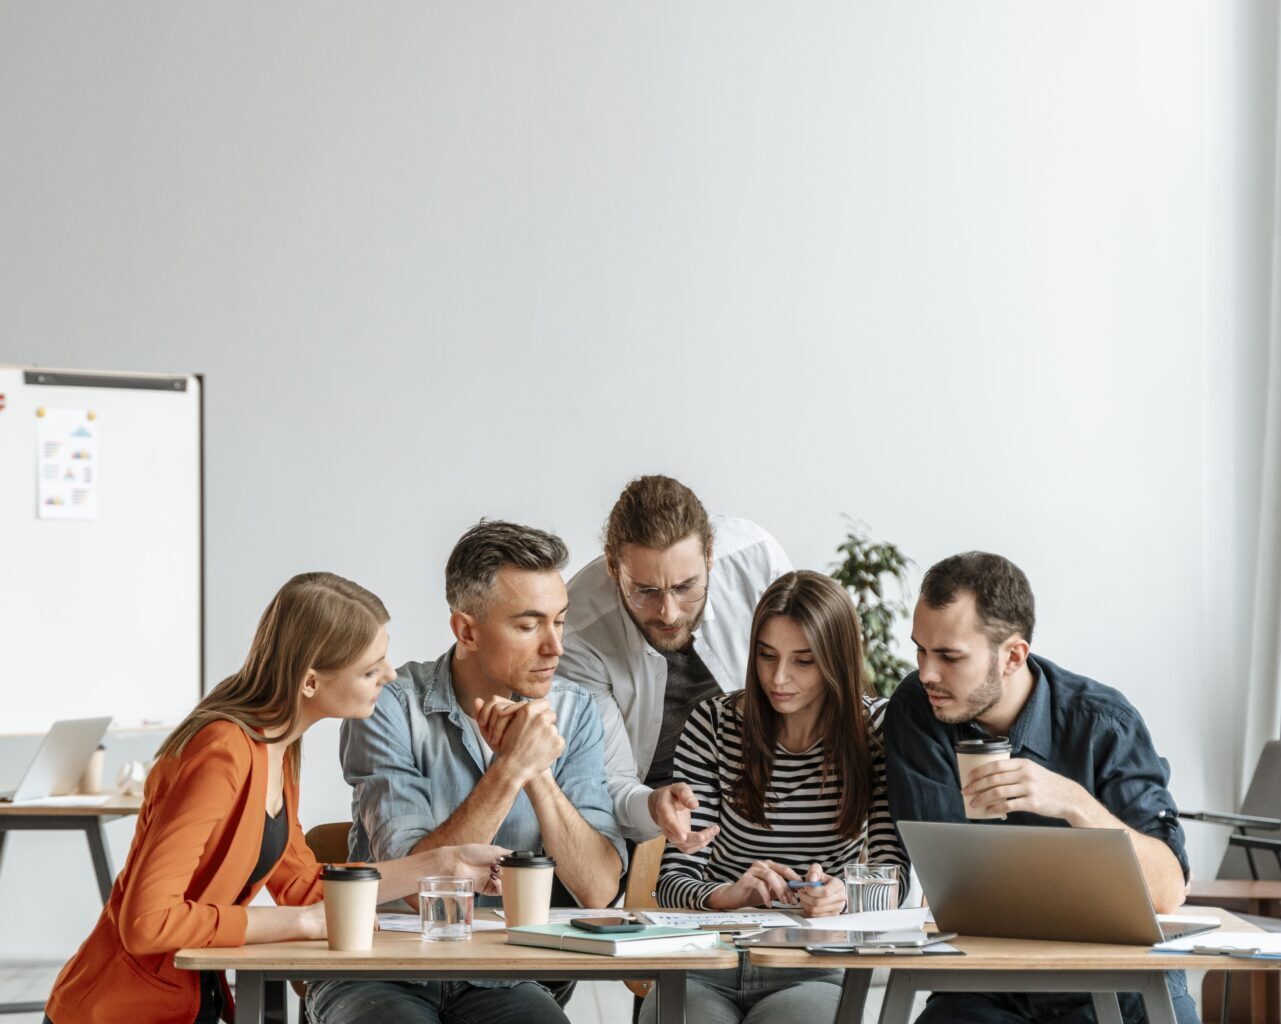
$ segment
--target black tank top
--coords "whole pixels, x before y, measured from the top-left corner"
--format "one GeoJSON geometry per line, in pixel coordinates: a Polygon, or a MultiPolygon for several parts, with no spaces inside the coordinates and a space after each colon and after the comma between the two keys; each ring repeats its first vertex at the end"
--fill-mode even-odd
{"type": "MultiPolygon", "coordinates": [[[[248,882],[238,898],[237,904],[247,898],[249,889],[267,876],[279,861],[286,847],[288,838],[288,819],[287,806],[282,802],[281,810],[274,817],[266,813],[259,857],[248,882]]],[[[224,1002],[217,972],[201,972],[201,1002],[194,1024],[215,1024],[220,1018],[224,1002]]]]}

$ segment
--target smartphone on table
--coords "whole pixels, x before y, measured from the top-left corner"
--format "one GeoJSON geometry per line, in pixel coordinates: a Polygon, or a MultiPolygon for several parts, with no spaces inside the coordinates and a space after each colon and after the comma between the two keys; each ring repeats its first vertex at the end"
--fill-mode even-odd
{"type": "Polygon", "coordinates": [[[620,933],[633,933],[643,931],[646,926],[642,923],[625,917],[593,917],[571,919],[569,923],[574,927],[584,931],[601,934],[620,933]]]}

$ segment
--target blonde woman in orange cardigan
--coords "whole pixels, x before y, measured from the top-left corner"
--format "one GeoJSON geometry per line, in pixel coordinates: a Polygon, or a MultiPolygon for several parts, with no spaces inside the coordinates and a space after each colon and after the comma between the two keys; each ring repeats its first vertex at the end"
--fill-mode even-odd
{"type": "MultiPolygon", "coordinates": [[[[179,949],[325,937],[320,867],[305,843],[297,815],[300,738],[309,726],[324,718],[365,718],[372,712],[382,686],[396,676],[387,659],[387,614],[379,598],[355,584],[326,572],[296,575],[277,594],[262,617],[245,665],[210,692],[163,744],[150,775],[130,852],[95,928],[58,977],[46,1008],[46,1022],[65,1024],[215,1022],[231,1005],[224,977],[175,969],[172,955],[179,949]],[[278,906],[248,906],[265,884],[278,906]]],[[[410,894],[422,875],[445,874],[473,877],[477,891],[495,892],[498,847],[476,844],[435,850],[380,864],[379,902],[410,894]]]]}

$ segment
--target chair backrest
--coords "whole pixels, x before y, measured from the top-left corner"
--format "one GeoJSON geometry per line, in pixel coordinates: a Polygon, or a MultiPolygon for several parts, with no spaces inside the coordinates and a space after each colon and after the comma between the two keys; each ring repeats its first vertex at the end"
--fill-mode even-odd
{"type": "MultiPolygon", "coordinates": [[[[657,907],[656,885],[666,839],[661,835],[634,847],[630,861],[623,905],[628,908],[657,907]]],[[[643,998],[652,987],[652,980],[632,979],[623,982],[636,997],[643,998]]]]}
{"type": "MultiPolygon", "coordinates": [[[[1281,741],[1271,741],[1264,745],[1239,813],[1263,817],[1281,818],[1281,741]]],[[[1229,845],[1216,877],[1226,879],[1245,879],[1251,877],[1245,851],[1229,845]]],[[[1281,880],[1281,870],[1275,857],[1269,853],[1256,851],[1254,859],[1257,866],[1260,880],[1281,880]]],[[[1281,839],[1281,832],[1273,830],[1252,830],[1249,834],[1272,839],[1281,839]]]]}
{"type": "Polygon", "coordinates": [[[349,860],[348,845],[348,838],[351,826],[351,821],[327,823],[315,826],[305,834],[305,841],[319,863],[345,863],[349,860]]]}
{"type": "Polygon", "coordinates": [[[637,845],[634,849],[630,862],[624,897],[624,906],[630,908],[657,907],[656,885],[665,845],[665,839],[662,835],[637,845]]]}

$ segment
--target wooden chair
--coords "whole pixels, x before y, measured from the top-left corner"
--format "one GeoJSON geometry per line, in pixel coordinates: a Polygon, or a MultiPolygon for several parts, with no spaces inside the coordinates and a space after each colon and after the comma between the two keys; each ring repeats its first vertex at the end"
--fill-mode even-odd
{"type": "Polygon", "coordinates": [[[305,835],[305,841],[318,861],[323,864],[344,863],[349,861],[348,846],[348,838],[352,822],[344,821],[321,824],[310,829],[305,835]]]}
{"type": "MultiPolygon", "coordinates": [[[[1180,811],[1181,819],[1231,828],[1227,846],[1215,880],[1192,883],[1187,904],[1221,906],[1267,931],[1281,931],[1281,831],[1281,740],[1266,743],[1238,813],[1211,811],[1180,811]]],[[[1202,989],[1203,1019],[1209,1024],[1249,1021],[1253,1024],[1281,1024],[1281,1000],[1277,977],[1271,972],[1255,972],[1242,976],[1234,986],[1228,972],[1207,972],[1202,989]]]]}
{"type": "MultiPolygon", "coordinates": [[[[631,857],[624,897],[624,906],[630,909],[657,907],[656,886],[666,838],[660,836],[635,846],[631,857]]],[[[653,988],[653,979],[641,980],[632,979],[623,982],[639,1001],[653,988]]]]}

